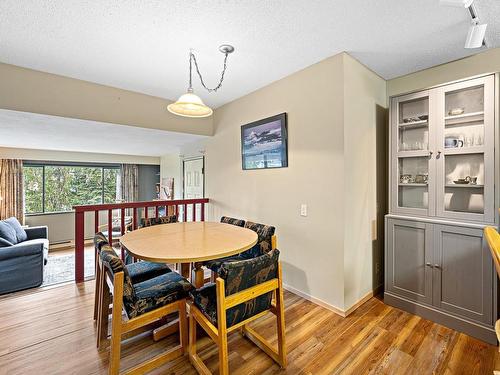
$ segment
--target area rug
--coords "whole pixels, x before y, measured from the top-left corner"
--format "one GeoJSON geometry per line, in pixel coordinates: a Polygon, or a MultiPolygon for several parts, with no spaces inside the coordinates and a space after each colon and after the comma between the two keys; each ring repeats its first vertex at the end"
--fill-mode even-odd
{"type": "MultiPolygon", "coordinates": [[[[75,258],[74,254],[57,255],[57,253],[53,254],[53,255],[49,253],[49,258],[47,263],[44,268],[44,280],[42,286],[51,285],[71,281],[73,281],[75,277],[75,258]]],[[[94,251],[85,251],[84,277],[90,277],[94,275],[94,251]]]]}

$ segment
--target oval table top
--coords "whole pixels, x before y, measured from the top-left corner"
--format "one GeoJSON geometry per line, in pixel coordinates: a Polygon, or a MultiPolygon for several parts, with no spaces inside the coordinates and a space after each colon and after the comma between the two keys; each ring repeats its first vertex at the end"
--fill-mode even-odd
{"type": "Polygon", "coordinates": [[[124,234],[120,239],[120,243],[130,254],[139,259],[155,262],[168,263],[181,263],[200,262],[224,257],[237,254],[250,248],[257,243],[257,234],[252,230],[228,224],[213,222],[179,222],[152,226],[143,228],[124,234]]]}

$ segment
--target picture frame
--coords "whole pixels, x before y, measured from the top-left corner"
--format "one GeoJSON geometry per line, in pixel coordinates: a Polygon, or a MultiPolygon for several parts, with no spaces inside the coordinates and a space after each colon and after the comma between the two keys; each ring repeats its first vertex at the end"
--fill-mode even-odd
{"type": "Polygon", "coordinates": [[[242,166],[242,170],[267,169],[288,167],[288,146],[287,115],[285,112],[241,126],[241,144],[242,166]]]}

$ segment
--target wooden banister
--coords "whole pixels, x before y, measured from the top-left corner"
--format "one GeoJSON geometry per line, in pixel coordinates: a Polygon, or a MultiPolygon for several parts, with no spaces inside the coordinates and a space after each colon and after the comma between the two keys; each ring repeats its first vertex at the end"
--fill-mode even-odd
{"type": "Polygon", "coordinates": [[[132,230],[137,229],[139,219],[138,214],[138,209],[142,209],[146,218],[148,217],[148,208],[155,208],[155,216],[158,217],[160,207],[165,207],[165,215],[168,215],[169,207],[173,207],[178,218],[187,221],[187,207],[191,205],[193,212],[192,217],[192,221],[200,220],[204,222],[205,216],[205,204],[210,202],[208,198],[199,198],[195,199],[167,200],[115,203],[107,204],[81,205],[76,205],[72,207],[75,212],[75,282],[84,282],[84,265],[85,255],[84,250],[85,228],[85,212],[94,212],[94,230],[98,232],[99,222],[99,213],[102,211],[107,211],[107,217],[108,239],[111,245],[113,238],[113,210],[119,210],[121,215],[120,220],[120,230],[123,235],[126,231],[125,224],[125,214],[127,209],[131,209],[133,213],[131,226],[132,230]],[[201,213],[199,219],[195,213],[197,204],[201,205],[201,213]],[[179,206],[183,206],[183,216],[179,218],[179,206]]]}

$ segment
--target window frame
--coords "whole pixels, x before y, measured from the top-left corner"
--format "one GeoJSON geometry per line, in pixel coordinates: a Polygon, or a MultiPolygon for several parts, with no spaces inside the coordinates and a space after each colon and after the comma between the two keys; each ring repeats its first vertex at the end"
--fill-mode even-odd
{"type": "MultiPolygon", "coordinates": [[[[36,216],[45,215],[62,214],[74,212],[74,210],[62,211],[53,211],[47,212],[45,200],[46,200],[46,174],[45,167],[76,167],[101,168],[101,204],[104,204],[105,192],[105,183],[104,185],[105,178],[104,174],[106,169],[116,169],[121,171],[121,165],[117,164],[95,163],[64,162],[57,162],[23,161],[23,167],[35,167],[42,168],[42,212],[26,212],[26,203],[24,208],[25,212],[24,213],[25,216],[36,216]]],[[[25,197],[24,172],[23,174],[23,194],[25,197]]]]}

